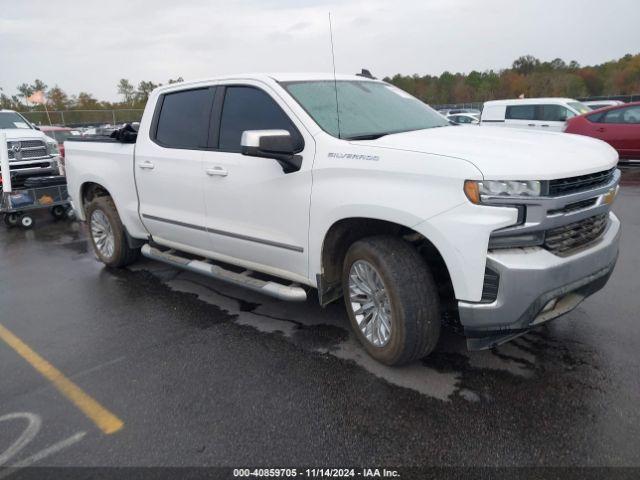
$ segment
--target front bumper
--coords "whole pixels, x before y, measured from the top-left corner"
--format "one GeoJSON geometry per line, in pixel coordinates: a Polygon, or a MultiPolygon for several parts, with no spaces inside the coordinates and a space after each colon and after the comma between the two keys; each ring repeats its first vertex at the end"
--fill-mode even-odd
{"type": "Polygon", "coordinates": [[[567,257],[560,257],[538,247],[490,251],[487,258],[487,266],[500,275],[497,299],[491,303],[478,303],[459,301],[458,306],[460,321],[468,338],[468,348],[474,350],[488,348],[501,344],[526,332],[532,327],[569,312],[583,300],[603,287],[611,274],[617,260],[621,228],[619,220],[613,213],[609,213],[609,223],[605,232],[595,244],[584,250],[567,257]]]}

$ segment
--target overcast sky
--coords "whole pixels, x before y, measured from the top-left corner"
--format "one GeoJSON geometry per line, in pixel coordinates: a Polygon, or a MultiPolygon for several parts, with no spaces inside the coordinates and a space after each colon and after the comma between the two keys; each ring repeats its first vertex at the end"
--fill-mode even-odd
{"type": "Polygon", "coordinates": [[[380,77],[397,73],[439,74],[446,70],[451,72],[506,68],[520,55],[531,54],[545,60],[561,57],[567,61],[574,59],[583,64],[600,63],[630,53],[640,53],[640,0],[334,0],[249,0],[227,1],[199,0],[18,0],[0,6],[0,86],[11,95],[18,84],[40,78],[50,86],[57,84],[70,94],[85,90],[101,99],[117,100],[116,83],[124,77],[137,84],[141,80],[160,82],[179,76],[192,79],[237,72],[331,71],[328,11],[332,12],[337,72],[354,73],[364,66],[380,77]]]}

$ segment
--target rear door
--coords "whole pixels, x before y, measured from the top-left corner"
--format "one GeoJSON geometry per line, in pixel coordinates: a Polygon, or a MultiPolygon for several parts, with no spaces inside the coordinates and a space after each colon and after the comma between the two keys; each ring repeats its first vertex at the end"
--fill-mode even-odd
{"type": "Polygon", "coordinates": [[[559,132],[563,130],[566,120],[576,115],[576,114],[565,106],[560,104],[546,104],[537,106],[535,124],[543,130],[555,131],[559,132]]]}
{"type": "Polygon", "coordinates": [[[311,170],[315,152],[315,141],[275,91],[257,81],[219,86],[215,102],[213,128],[215,135],[211,150],[204,153],[205,169],[209,175],[205,180],[204,194],[207,218],[207,228],[210,234],[210,249],[222,259],[231,258],[235,262],[290,278],[307,277],[307,258],[310,196],[311,192],[311,170]],[[285,174],[277,160],[242,155],[240,141],[243,130],[284,129],[290,132],[303,159],[300,171],[285,174]]]}
{"type": "Polygon", "coordinates": [[[135,154],[135,176],[139,199],[139,210],[142,221],[155,240],[166,245],[184,248],[207,250],[209,246],[209,239],[205,229],[205,211],[203,193],[205,174],[203,168],[203,152],[207,145],[211,110],[215,89],[210,87],[174,91],[159,96],[148,138],[138,139],[135,154]]]}
{"type": "Polygon", "coordinates": [[[505,124],[510,127],[528,129],[532,129],[537,127],[538,122],[536,118],[536,112],[537,106],[532,104],[526,104],[522,105],[510,105],[506,107],[505,118],[505,124]]]}
{"type": "Polygon", "coordinates": [[[611,144],[618,151],[621,158],[628,159],[640,160],[640,105],[609,110],[602,116],[601,121],[598,125],[598,132],[601,136],[601,138],[611,144]]]}

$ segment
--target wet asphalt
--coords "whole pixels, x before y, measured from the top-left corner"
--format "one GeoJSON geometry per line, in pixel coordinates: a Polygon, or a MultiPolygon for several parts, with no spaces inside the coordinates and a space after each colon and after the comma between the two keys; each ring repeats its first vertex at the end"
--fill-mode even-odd
{"type": "Polygon", "coordinates": [[[490,351],[467,353],[463,339],[446,330],[436,351],[425,360],[404,368],[388,368],[371,361],[351,336],[342,304],[321,309],[312,294],[305,304],[284,303],[145,259],[122,271],[107,270],[93,257],[83,224],[52,220],[45,211],[37,216],[34,230],[0,230],[0,323],[125,423],[121,431],[107,436],[10,347],[0,340],[0,457],[25,432],[26,417],[2,420],[7,414],[28,414],[42,422],[27,442],[6,461],[16,463],[70,438],[75,440],[38,460],[36,465],[61,466],[383,466],[450,465],[640,466],[640,173],[628,170],[615,209],[624,227],[619,261],[608,285],[569,314],[510,343],[490,351]]]}

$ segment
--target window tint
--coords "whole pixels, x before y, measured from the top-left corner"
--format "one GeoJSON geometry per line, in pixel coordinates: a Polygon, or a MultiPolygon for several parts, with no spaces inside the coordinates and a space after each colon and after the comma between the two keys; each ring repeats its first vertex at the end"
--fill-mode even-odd
{"type": "Polygon", "coordinates": [[[535,105],[520,105],[516,106],[507,106],[505,119],[522,120],[534,120],[536,107],[535,105]]]}
{"type": "Polygon", "coordinates": [[[565,107],[561,105],[541,105],[539,108],[539,114],[538,119],[542,121],[558,121],[562,122],[576,115],[570,111],[565,107]]]}
{"type": "Polygon", "coordinates": [[[614,109],[616,110],[611,110],[605,113],[599,123],[603,123],[616,124],[625,123],[623,119],[623,109],[614,109]]]}
{"type": "Polygon", "coordinates": [[[159,115],[155,139],[163,146],[174,148],[196,149],[206,146],[209,121],[211,92],[208,88],[182,91],[164,95],[161,111],[159,115]]]}
{"type": "Polygon", "coordinates": [[[622,119],[625,124],[640,124],[640,106],[633,106],[627,108],[621,109],[622,113],[622,119]]]}
{"type": "Polygon", "coordinates": [[[296,150],[300,151],[303,147],[303,139],[289,118],[267,93],[257,88],[235,86],[226,88],[225,96],[220,125],[219,148],[226,151],[241,152],[240,144],[242,132],[248,130],[283,129],[291,133],[296,150]]]}

